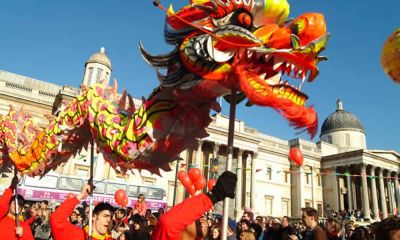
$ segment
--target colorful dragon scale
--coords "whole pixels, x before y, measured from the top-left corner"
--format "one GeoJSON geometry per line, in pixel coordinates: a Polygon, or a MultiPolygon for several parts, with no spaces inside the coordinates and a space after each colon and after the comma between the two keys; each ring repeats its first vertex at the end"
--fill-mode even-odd
{"type": "Polygon", "coordinates": [[[126,94],[123,94],[122,98],[118,97],[115,89],[100,83],[91,86],[80,95],[59,113],[42,132],[36,129],[28,116],[24,113],[11,109],[8,115],[0,117],[0,140],[5,152],[3,161],[11,160],[19,171],[30,176],[42,175],[53,169],[87,147],[92,136],[98,149],[111,166],[123,172],[131,168],[146,169],[153,173],[159,174],[159,169],[170,170],[168,163],[176,159],[177,155],[185,149],[196,146],[196,138],[202,138],[208,135],[204,128],[212,121],[209,116],[211,108],[218,106],[216,102],[203,100],[186,102],[185,91],[177,89],[155,90],[149,98],[135,111],[132,100],[126,101],[126,94]],[[126,108],[126,102],[131,102],[126,108]],[[119,103],[115,100],[120,98],[119,103]]]}
{"type": "Polygon", "coordinates": [[[115,89],[101,84],[92,85],[67,107],[42,131],[30,127],[32,121],[24,114],[11,110],[9,114],[0,118],[0,142],[5,160],[10,159],[21,172],[31,175],[43,174],[65,161],[75,154],[93,138],[106,160],[115,168],[125,171],[132,168],[145,169],[157,174],[160,169],[169,170],[168,163],[174,160],[181,151],[196,145],[196,139],[207,136],[205,129],[211,121],[209,115],[211,110],[220,110],[215,98],[230,94],[232,90],[239,94],[240,99],[247,98],[249,107],[254,104],[273,108],[283,116],[297,129],[306,130],[313,138],[318,128],[318,118],[313,108],[304,106],[308,96],[300,90],[305,80],[312,82],[319,73],[317,64],[327,58],[319,55],[324,49],[329,36],[326,32],[326,27],[323,15],[316,13],[306,13],[293,20],[288,20],[289,6],[286,0],[191,0],[190,4],[175,13],[171,6],[167,12],[165,31],[165,40],[175,46],[175,50],[163,55],[150,55],[140,43],[139,48],[146,62],[157,70],[160,85],[143,104],[139,109],[135,110],[131,107],[125,107],[127,100],[125,93],[119,102],[115,89]],[[298,87],[288,83],[294,79],[297,83],[298,87]]]}

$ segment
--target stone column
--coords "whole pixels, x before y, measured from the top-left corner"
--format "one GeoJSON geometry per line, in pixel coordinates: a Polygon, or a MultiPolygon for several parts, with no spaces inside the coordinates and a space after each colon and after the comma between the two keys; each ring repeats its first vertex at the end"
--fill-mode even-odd
{"type": "Polygon", "coordinates": [[[379,219],[379,209],[377,197],[377,191],[375,177],[375,166],[371,166],[370,172],[371,180],[371,192],[372,204],[372,208],[374,219],[374,220],[378,221],[379,219]]]}
{"type": "Polygon", "coordinates": [[[379,183],[381,204],[382,218],[384,219],[388,217],[387,207],[386,202],[386,198],[384,184],[383,174],[383,170],[384,169],[380,168],[378,176],[379,178],[379,183]]]}
{"type": "Polygon", "coordinates": [[[238,149],[237,168],[236,170],[237,176],[236,194],[235,199],[235,218],[238,220],[242,215],[242,192],[243,170],[243,156],[244,150],[242,149],[238,149]]]}
{"type": "Polygon", "coordinates": [[[348,204],[348,211],[354,210],[353,209],[353,197],[352,192],[353,194],[351,180],[351,175],[350,166],[347,166],[346,169],[347,169],[346,180],[347,196],[348,196],[347,200],[348,204]]]}
{"type": "Polygon", "coordinates": [[[394,180],[394,184],[396,197],[396,200],[398,211],[400,207],[400,193],[399,184],[399,180],[398,176],[399,176],[397,172],[396,171],[394,179],[392,180],[394,180]]]}
{"type": "MultiPolygon", "coordinates": [[[[387,178],[383,180],[386,181],[386,188],[388,195],[388,201],[389,203],[388,212],[391,213],[393,212],[393,198],[392,194],[391,183],[390,178],[387,178]]],[[[390,177],[390,172],[389,173],[388,171],[387,176],[390,177]]]]}
{"type": "Polygon", "coordinates": [[[251,178],[250,201],[250,207],[254,213],[255,211],[255,205],[256,195],[255,191],[256,177],[255,175],[256,171],[256,166],[255,161],[257,157],[258,153],[256,152],[255,151],[251,157],[251,178]]]}
{"type": "Polygon", "coordinates": [[[388,181],[389,183],[390,181],[390,190],[392,198],[391,197],[392,205],[392,211],[390,212],[394,213],[397,208],[396,197],[396,192],[394,184],[394,180],[393,176],[395,176],[394,174],[396,173],[392,172],[389,174],[391,175],[389,176],[393,178],[389,178],[388,181]]]}
{"type": "Polygon", "coordinates": [[[366,170],[366,166],[365,164],[361,164],[361,172],[362,190],[362,201],[363,209],[364,219],[370,219],[370,208],[368,194],[368,188],[366,170]]]}
{"type": "MultiPolygon", "coordinates": [[[[337,167],[334,167],[333,169],[334,173],[331,177],[331,181],[333,192],[333,196],[334,198],[332,204],[334,206],[332,206],[334,210],[340,210],[341,208],[339,199],[340,197],[338,180],[338,176],[336,175],[337,171],[337,167]]],[[[303,204],[302,202],[301,204],[303,204]]]]}
{"type": "Polygon", "coordinates": [[[200,167],[200,164],[202,160],[202,146],[203,142],[202,140],[198,140],[198,149],[197,149],[195,158],[193,162],[193,164],[197,165],[197,167],[200,167]]]}
{"type": "Polygon", "coordinates": [[[103,175],[105,162],[103,155],[104,154],[98,153],[95,165],[94,174],[94,179],[97,180],[101,180],[105,179],[104,174],[103,175]]]}

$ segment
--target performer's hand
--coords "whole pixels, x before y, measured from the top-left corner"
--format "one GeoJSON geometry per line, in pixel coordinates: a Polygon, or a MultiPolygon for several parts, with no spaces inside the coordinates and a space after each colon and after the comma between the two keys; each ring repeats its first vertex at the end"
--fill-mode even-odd
{"type": "Polygon", "coordinates": [[[92,188],[89,184],[85,184],[83,188],[82,189],[81,193],[77,196],[77,199],[80,200],[84,199],[88,197],[92,190],[92,188]]]}
{"type": "Polygon", "coordinates": [[[17,236],[22,237],[23,233],[23,228],[21,227],[15,227],[15,231],[17,236]]]}
{"type": "Polygon", "coordinates": [[[298,237],[295,235],[293,234],[288,236],[290,240],[298,240],[298,237]]]}
{"type": "Polygon", "coordinates": [[[12,179],[10,186],[11,189],[16,189],[14,188],[18,185],[19,181],[18,177],[16,176],[15,175],[12,179]]]}
{"type": "Polygon", "coordinates": [[[207,194],[213,203],[214,204],[222,200],[226,197],[233,198],[235,197],[235,191],[237,179],[237,175],[229,171],[225,171],[218,179],[215,185],[211,191],[211,192],[207,193],[207,194]]]}

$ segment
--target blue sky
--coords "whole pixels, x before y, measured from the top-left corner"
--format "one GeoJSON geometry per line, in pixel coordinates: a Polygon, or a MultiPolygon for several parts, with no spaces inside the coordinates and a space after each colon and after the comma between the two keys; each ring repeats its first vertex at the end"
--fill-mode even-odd
{"type": "MultiPolygon", "coordinates": [[[[154,54],[166,52],[173,48],[164,42],[163,31],[165,13],[153,6],[151,0],[123,0],[113,1],[99,0],[81,1],[27,0],[21,1],[3,0],[0,10],[0,69],[62,85],[78,86],[82,81],[84,65],[89,56],[104,46],[113,66],[112,77],[118,80],[120,89],[125,88],[135,97],[147,96],[158,83],[155,73],[141,58],[137,46],[139,41],[143,42],[147,50],[154,54]]],[[[314,105],[318,113],[321,126],[324,119],[336,109],[336,99],[342,99],[345,110],[352,112],[362,121],[367,135],[367,145],[369,149],[383,149],[400,151],[400,85],[393,82],[383,73],[380,64],[380,54],[384,41],[396,28],[400,27],[400,1],[396,0],[376,1],[368,0],[289,0],[291,7],[290,17],[296,17],[305,12],[320,12],[324,14],[331,37],[324,55],[328,56],[329,60],[320,64],[320,76],[311,84],[304,85],[302,89],[309,95],[308,104],[314,105]]],[[[297,135],[284,119],[271,109],[256,107],[248,108],[240,104],[237,111],[237,119],[243,120],[248,126],[259,129],[263,133],[286,139],[299,137],[309,139],[305,134],[297,135]]],[[[166,7],[172,2],[176,10],[190,1],[178,0],[164,0],[160,2],[166,7]]],[[[229,115],[227,103],[223,103],[223,114],[229,115]]],[[[313,140],[319,140],[319,133],[313,140]]]]}

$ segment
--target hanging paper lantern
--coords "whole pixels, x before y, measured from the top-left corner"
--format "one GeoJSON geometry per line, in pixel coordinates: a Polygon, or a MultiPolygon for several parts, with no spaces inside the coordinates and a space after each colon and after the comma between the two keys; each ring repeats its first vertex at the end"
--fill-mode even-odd
{"type": "Polygon", "coordinates": [[[125,198],[127,198],[126,192],[122,189],[118,189],[115,193],[114,197],[116,202],[118,205],[122,205],[124,201],[125,198]]]}
{"type": "Polygon", "coordinates": [[[395,31],[394,31],[384,44],[381,55],[381,64],[384,71],[392,80],[398,83],[400,83],[400,28],[399,28],[395,31]]]}
{"type": "Polygon", "coordinates": [[[296,147],[292,147],[290,150],[289,155],[290,160],[294,161],[298,166],[302,166],[304,159],[303,155],[300,149],[296,147]]]}

